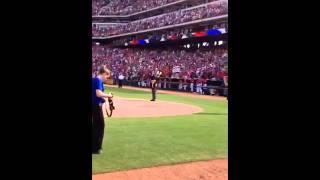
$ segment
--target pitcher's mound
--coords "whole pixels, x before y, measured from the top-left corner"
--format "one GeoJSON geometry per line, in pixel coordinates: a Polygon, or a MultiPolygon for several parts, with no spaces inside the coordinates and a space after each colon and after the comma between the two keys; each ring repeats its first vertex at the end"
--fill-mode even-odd
{"type": "Polygon", "coordinates": [[[113,112],[112,118],[113,117],[154,117],[167,116],[186,115],[200,112],[203,110],[199,107],[186,104],[170,102],[166,101],[152,101],[137,99],[129,99],[116,97],[113,101],[114,101],[114,105],[116,109],[113,112]]]}

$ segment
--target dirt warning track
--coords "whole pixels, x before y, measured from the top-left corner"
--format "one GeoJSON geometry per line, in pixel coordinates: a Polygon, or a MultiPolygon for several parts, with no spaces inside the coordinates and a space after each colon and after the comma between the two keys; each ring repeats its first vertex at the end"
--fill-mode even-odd
{"type": "Polygon", "coordinates": [[[151,101],[139,99],[131,99],[125,98],[115,97],[113,101],[116,108],[113,112],[113,113],[112,117],[116,118],[123,117],[127,118],[130,117],[157,117],[168,116],[187,115],[195,113],[202,112],[202,109],[199,107],[191,105],[179,103],[164,101],[151,101]]]}

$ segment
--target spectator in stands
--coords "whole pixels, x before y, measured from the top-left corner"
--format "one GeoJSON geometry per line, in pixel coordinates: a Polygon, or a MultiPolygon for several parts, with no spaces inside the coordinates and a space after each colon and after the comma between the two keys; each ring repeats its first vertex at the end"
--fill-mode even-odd
{"type": "Polygon", "coordinates": [[[190,80],[190,92],[194,92],[194,87],[195,81],[192,77],[190,80]]]}
{"type": "Polygon", "coordinates": [[[224,87],[225,87],[224,91],[224,95],[226,95],[228,101],[228,75],[227,74],[223,77],[224,87]]]}
{"type": "Polygon", "coordinates": [[[167,87],[167,80],[168,79],[164,78],[163,83],[163,88],[166,89],[167,87]]]}
{"type": "MultiPolygon", "coordinates": [[[[214,88],[210,88],[210,90],[209,90],[211,95],[214,95],[215,93],[215,89],[214,88]]],[[[218,80],[214,77],[216,76],[211,76],[213,77],[209,80],[214,81],[218,80]]]]}
{"type": "Polygon", "coordinates": [[[179,81],[178,89],[181,90],[182,90],[183,86],[182,87],[182,82],[183,82],[181,78],[179,81]]]}
{"type": "Polygon", "coordinates": [[[201,80],[200,78],[196,80],[196,92],[200,94],[202,94],[202,78],[201,80]]]}
{"type": "Polygon", "coordinates": [[[187,91],[187,76],[184,76],[183,79],[182,83],[183,81],[183,90],[186,91],[187,91]]]}
{"type": "Polygon", "coordinates": [[[121,72],[118,77],[118,87],[121,88],[122,88],[123,82],[125,77],[124,76],[121,72]]]}

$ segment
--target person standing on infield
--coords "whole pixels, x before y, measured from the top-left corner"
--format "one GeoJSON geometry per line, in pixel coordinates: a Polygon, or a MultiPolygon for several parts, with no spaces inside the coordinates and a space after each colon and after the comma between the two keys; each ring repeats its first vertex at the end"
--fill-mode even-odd
{"type": "Polygon", "coordinates": [[[156,72],[154,76],[153,74],[151,77],[151,81],[150,81],[152,93],[152,97],[151,101],[155,101],[156,99],[156,89],[158,85],[158,83],[162,74],[162,72],[157,69],[159,68],[156,68],[156,72]]]}
{"type": "Polygon", "coordinates": [[[102,106],[105,101],[104,97],[105,98],[111,98],[114,96],[110,93],[108,94],[104,93],[104,85],[102,84],[106,83],[111,74],[110,75],[110,71],[104,66],[100,66],[102,67],[99,67],[97,76],[92,79],[92,129],[93,133],[92,136],[92,153],[95,154],[101,154],[102,152],[102,145],[103,141],[105,124],[104,120],[103,111],[103,106],[102,106]]]}
{"type": "Polygon", "coordinates": [[[150,82],[151,86],[152,94],[152,99],[149,101],[155,101],[156,99],[156,88],[157,84],[156,86],[157,81],[155,76],[153,74],[151,77],[151,84],[150,82]]]}

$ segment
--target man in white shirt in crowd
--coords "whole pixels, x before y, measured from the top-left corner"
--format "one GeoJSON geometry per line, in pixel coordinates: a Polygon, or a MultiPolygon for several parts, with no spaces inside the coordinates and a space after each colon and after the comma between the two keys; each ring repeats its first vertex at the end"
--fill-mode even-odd
{"type": "Polygon", "coordinates": [[[195,80],[194,79],[190,79],[190,92],[194,92],[194,87],[193,89],[194,85],[195,80]]]}
{"type": "Polygon", "coordinates": [[[196,81],[196,92],[200,94],[202,94],[202,81],[199,77],[196,81]]]}
{"type": "Polygon", "coordinates": [[[118,87],[121,88],[122,88],[124,77],[124,76],[121,72],[118,77],[118,87]]]}
{"type": "Polygon", "coordinates": [[[187,76],[184,76],[183,79],[182,83],[183,81],[183,90],[186,91],[187,85],[187,76]]]}

